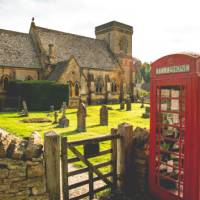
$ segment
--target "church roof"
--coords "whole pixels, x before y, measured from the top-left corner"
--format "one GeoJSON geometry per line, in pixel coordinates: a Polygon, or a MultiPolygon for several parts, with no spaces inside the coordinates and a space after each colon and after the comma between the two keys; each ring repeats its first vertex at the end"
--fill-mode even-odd
{"type": "Polygon", "coordinates": [[[18,67],[35,68],[40,68],[40,64],[30,37],[29,34],[22,33],[11,31],[0,29],[0,66],[18,67]]]}
{"type": "Polygon", "coordinates": [[[111,70],[117,69],[120,67],[117,61],[117,60],[109,48],[105,41],[100,40],[72,34],[53,30],[35,26],[34,29],[38,35],[40,39],[42,47],[44,48],[47,54],[48,54],[48,46],[49,44],[53,44],[55,49],[56,58],[56,62],[59,62],[70,59],[70,56],[74,56],[80,66],[81,67],[92,68],[96,69],[111,70]]]}
{"type": "Polygon", "coordinates": [[[61,62],[60,62],[55,65],[54,64],[54,68],[53,70],[50,74],[48,78],[49,81],[57,81],[59,78],[64,72],[65,68],[67,65],[68,61],[63,61],[61,62]]]}

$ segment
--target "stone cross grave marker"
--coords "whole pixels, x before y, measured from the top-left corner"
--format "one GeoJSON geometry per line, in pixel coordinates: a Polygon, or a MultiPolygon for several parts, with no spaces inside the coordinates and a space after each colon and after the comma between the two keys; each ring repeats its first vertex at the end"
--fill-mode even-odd
{"type": "Polygon", "coordinates": [[[60,128],[64,128],[69,126],[69,121],[66,116],[66,111],[67,105],[66,107],[66,102],[63,102],[62,109],[62,117],[60,118],[58,124],[59,122],[58,127],[60,128]]]}
{"type": "Polygon", "coordinates": [[[58,112],[56,110],[54,113],[54,120],[53,124],[59,123],[58,122],[58,112]]]}
{"type": "Polygon", "coordinates": [[[23,116],[28,116],[28,110],[27,105],[25,100],[23,100],[22,103],[23,108],[22,113],[23,116]]]}

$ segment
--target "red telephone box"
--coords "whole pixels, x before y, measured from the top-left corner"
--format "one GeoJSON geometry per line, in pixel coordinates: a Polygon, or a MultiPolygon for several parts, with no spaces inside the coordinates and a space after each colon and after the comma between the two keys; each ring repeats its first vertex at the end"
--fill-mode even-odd
{"type": "Polygon", "coordinates": [[[200,55],[183,53],[184,54],[176,54],[165,56],[155,61],[151,66],[151,104],[150,147],[150,153],[149,184],[151,193],[157,198],[161,200],[200,200],[200,55]]]}

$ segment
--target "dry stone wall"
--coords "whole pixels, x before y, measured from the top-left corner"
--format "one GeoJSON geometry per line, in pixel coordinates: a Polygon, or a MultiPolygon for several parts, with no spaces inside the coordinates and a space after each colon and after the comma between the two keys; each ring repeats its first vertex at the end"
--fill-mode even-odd
{"type": "Polygon", "coordinates": [[[133,134],[133,163],[134,167],[133,176],[133,190],[134,196],[136,200],[142,200],[140,199],[146,200],[150,200],[150,195],[148,189],[148,170],[149,164],[148,166],[149,156],[149,134],[148,130],[138,127],[134,129],[133,134]]]}
{"type": "Polygon", "coordinates": [[[48,195],[46,191],[46,187],[45,166],[43,156],[43,149],[42,140],[40,136],[37,132],[32,133],[30,137],[26,139],[20,139],[13,136],[0,128],[0,199],[5,200],[47,200],[49,199],[48,195]]]}

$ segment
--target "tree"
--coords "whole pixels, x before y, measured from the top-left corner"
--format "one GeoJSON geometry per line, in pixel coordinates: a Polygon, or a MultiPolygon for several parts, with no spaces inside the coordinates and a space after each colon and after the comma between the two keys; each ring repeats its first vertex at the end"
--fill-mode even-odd
{"type": "Polygon", "coordinates": [[[142,64],[141,74],[145,82],[146,83],[150,83],[150,71],[151,67],[149,63],[145,62],[142,64]]]}

